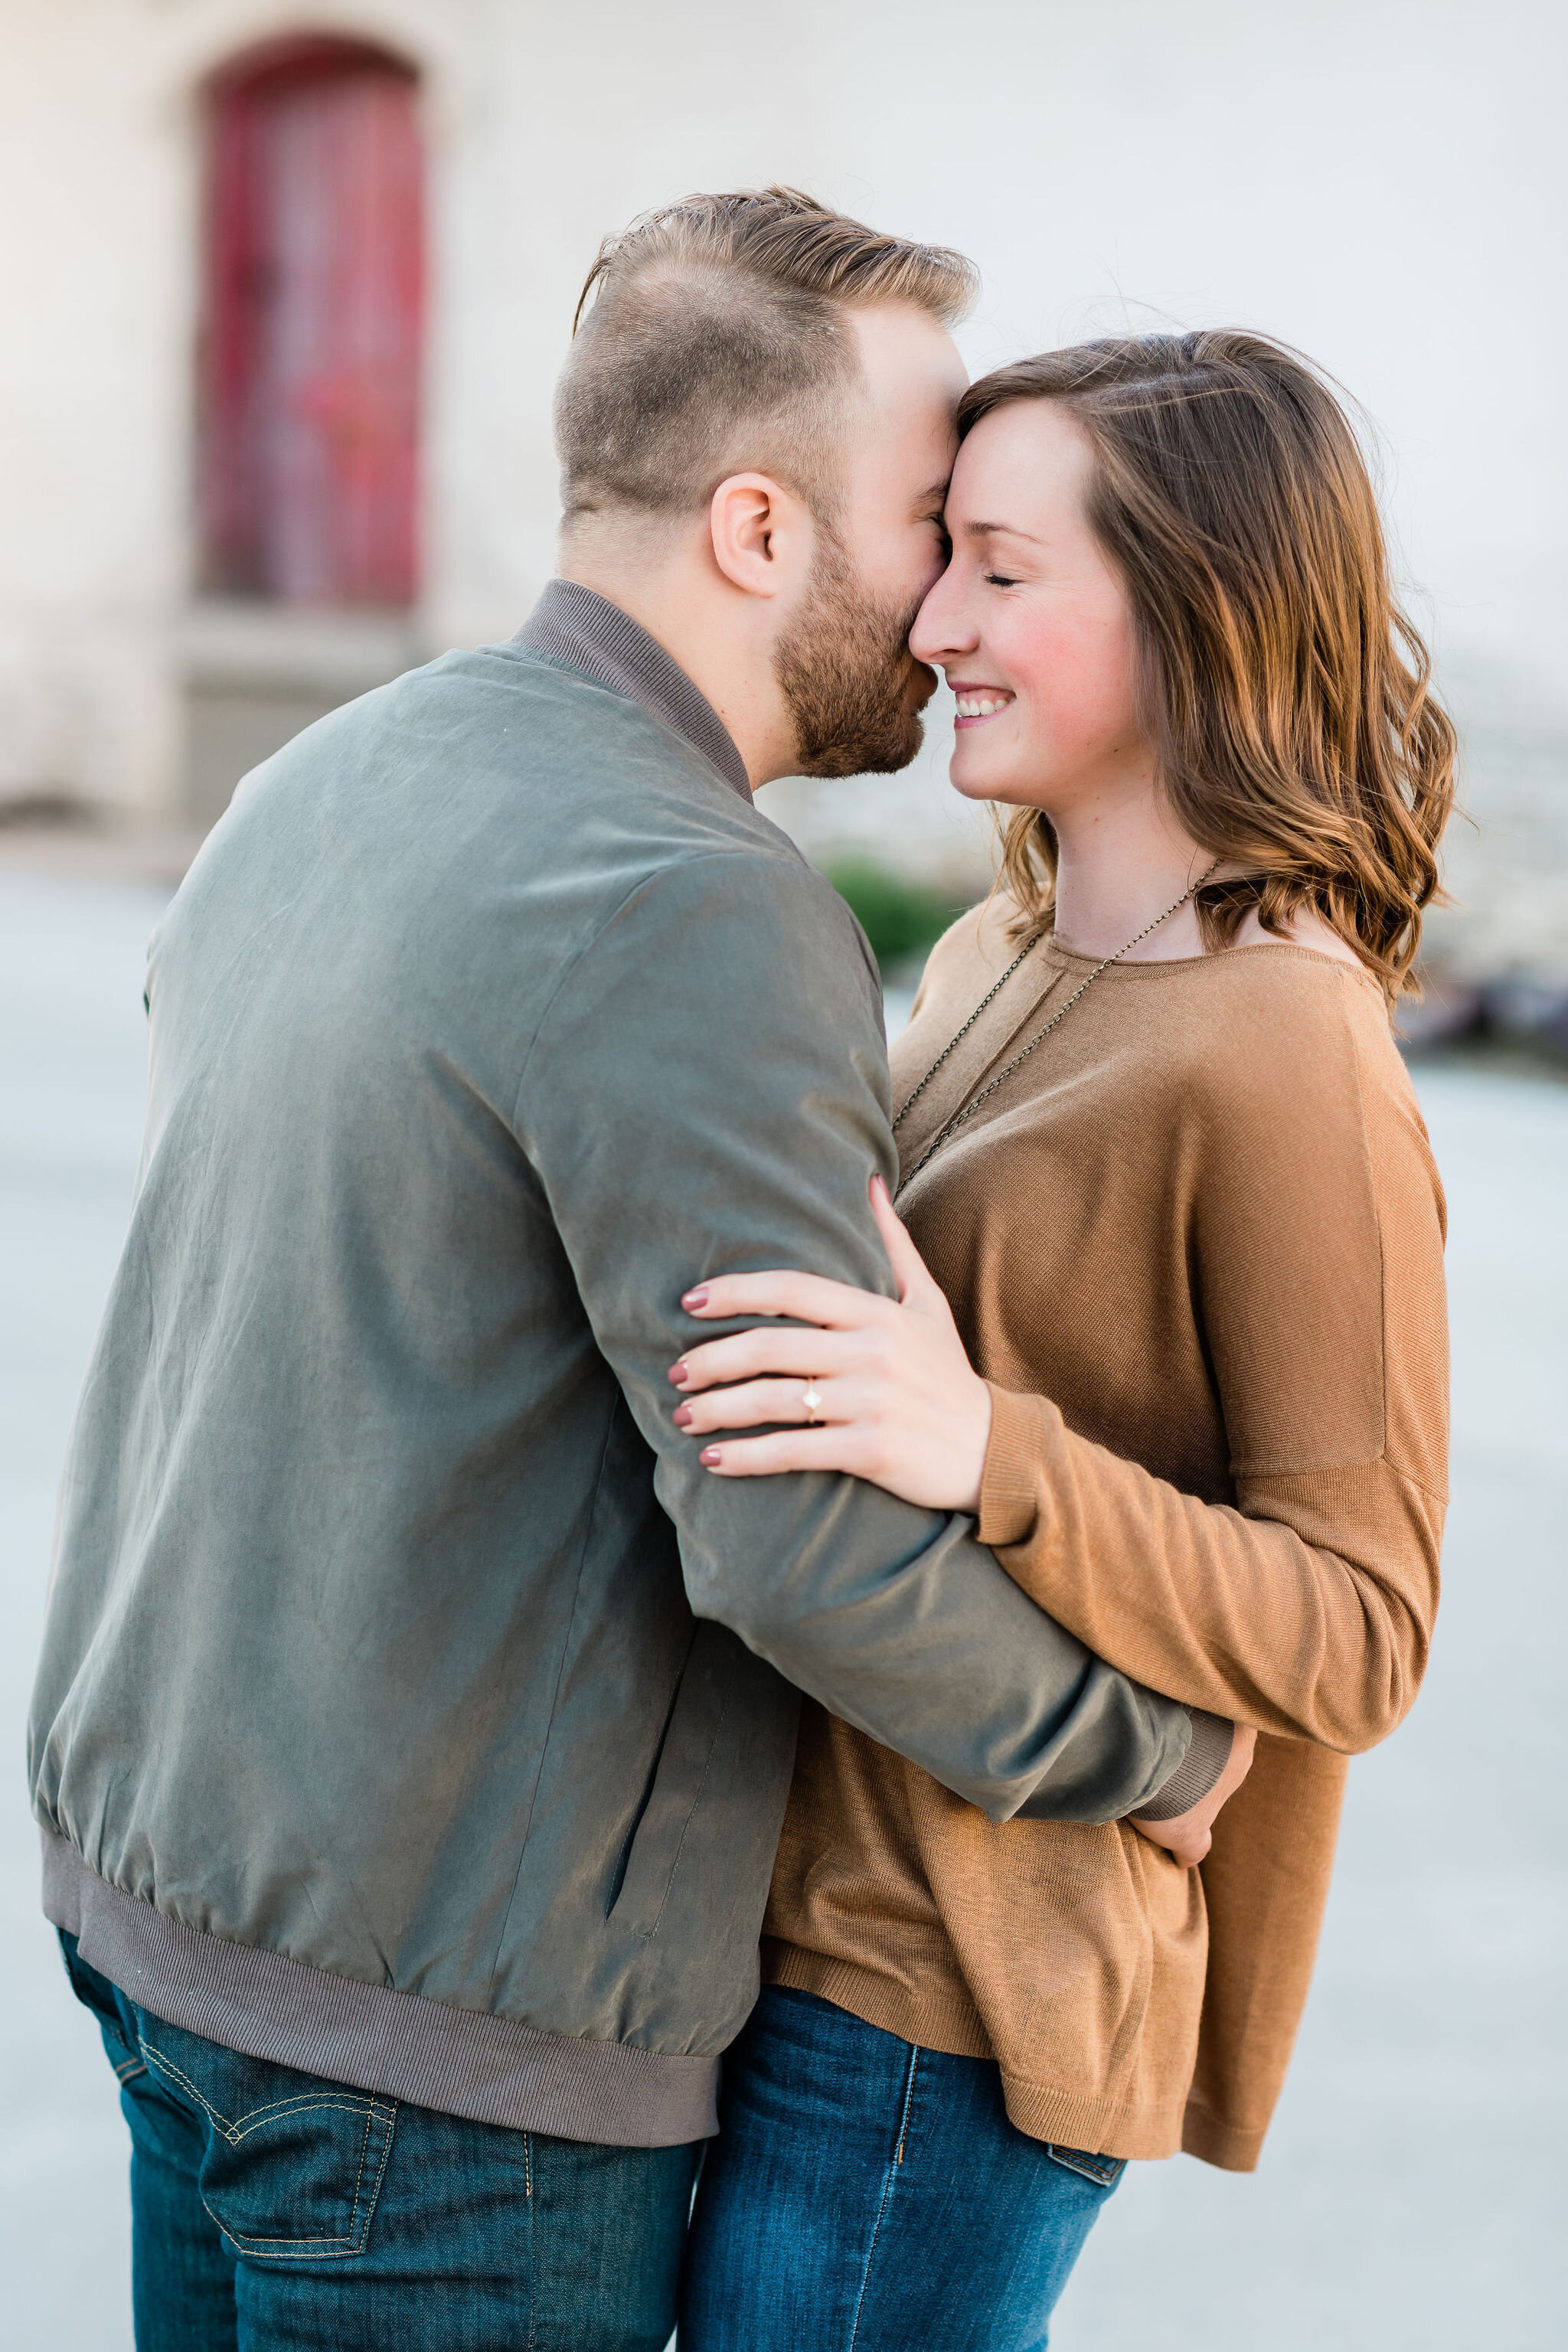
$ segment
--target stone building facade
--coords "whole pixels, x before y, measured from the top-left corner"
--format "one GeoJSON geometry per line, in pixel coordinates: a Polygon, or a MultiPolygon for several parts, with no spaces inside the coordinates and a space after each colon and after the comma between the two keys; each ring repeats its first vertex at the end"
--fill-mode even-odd
{"type": "MultiPolygon", "coordinates": [[[[1312,352],[1363,401],[1381,446],[1400,553],[1466,733],[1473,827],[1455,835],[1454,875],[1468,904],[1435,935],[1459,969],[1568,978],[1567,445],[1559,420],[1568,332],[1553,296],[1564,220],[1556,106],[1568,21],[1548,0],[995,0],[981,19],[924,0],[797,0],[787,13],[683,0],[657,10],[605,0],[0,0],[0,812],[80,805],[124,824],[209,823],[244,768],[319,711],[440,647],[510,633],[550,571],[555,495],[547,409],[580,279],[603,230],[690,186],[792,180],[870,217],[963,246],[983,265],[986,295],[964,339],[973,366],[1124,323],[1255,322],[1312,352]],[[370,293],[331,277],[366,204],[386,231],[370,293]],[[276,413],[243,409],[268,366],[276,413]],[[378,554],[363,536],[391,514],[378,554]]],[[[909,780],[773,789],[777,812],[805,837],[967,882],[984,867],[984,825],[944,793],[940,740],[909,780]]]]}

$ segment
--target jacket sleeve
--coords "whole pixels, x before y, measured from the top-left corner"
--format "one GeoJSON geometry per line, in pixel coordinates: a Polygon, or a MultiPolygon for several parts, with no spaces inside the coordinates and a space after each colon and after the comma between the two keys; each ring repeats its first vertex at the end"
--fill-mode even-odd
{"type": "Polygon", "coordinates": [[[867,1202],[871,1172],[894,1173],[879,992],[862,935],[831,886],[788,853],[750,849],[693,858],[655,873],[631,892],[563,978],[526,1060],[512,1124],[542,1183],[595,1335],[655,1456],[656,1492],[675,1527],[692,1611],[721,1622],[832,1712],[904,1754],[997,1821],[1018,1813],[1098,1823],[1136,1810],[1180,1765],[1191,1737],[1187,1712],[1106,1667],[1028,1599],[974,1539],[972,1518],[921,1511],[850,1476],[814,1473],[723,1482],[700,1468],[698,1444],[675,1428],[668,1366],[711,1325],[696,1326],[679,1306],[684,1291],[717,1272],[799,1266],[888,1295],[892,1282],[867,1202]]]}
{"type": "Polygon", "coordinates": [[[1441,1195],[1417,1112],[1394,1054],[1370,1051],[1353,1019],[1304,1020],[1292,1039],[1256,1039],[1246,1084],[1219,1105],[1200,1160],[1187,1233],[1201,1321],[1231,1450],[1234,1503],[1200,1500],[1072,1431],[1048,1398],[996,1389],[978,1528],[1025,1591],[1100,1654],[1197,1707],[1349,1753],[1368,1748],[1395,1727],[1413,1701],[1424,1670],[1437,1600],[1446,1471],[1447,1389],[1441,1195]]]}

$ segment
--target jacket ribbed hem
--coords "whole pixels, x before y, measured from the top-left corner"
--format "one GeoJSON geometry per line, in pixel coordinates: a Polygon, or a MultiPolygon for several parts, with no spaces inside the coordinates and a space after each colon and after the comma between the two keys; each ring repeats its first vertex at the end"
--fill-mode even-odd
{"type": "Polygon", "coordinates": [[[100,1877],[66,1840],[44,1832],[44,1911],[55,1926],[78,1937],[82,1958],[138,2005],[170,2024],[248,2055],[477,2122],[616,2147],[679,2146],[716,2134],[719,2060],[545,2032],[495,2014],[458,2010],[428,1998],[363,1982],[180,1924],[100,1877]]]}
{"type": "MultiPolygon", "coordinates": [[[[843,1960],[773,1941],[764,1946],[764,1980],[815,1994],[908,2043],[961,2056],[995,2060],[976,2015],[946,2000],[923,2000],[890,1980],[843,1960]]],[[[1008,2117],[1017,2129],[1040,2141],[1092,2153],[1131,2159],[1157,2159],[1175,2154],[1184,2147],[1182,2107],[1131,2108],[1114,2101],[1031,2081],[1001,2066],[1002,2084],[1008,2117]]],[[[1250,2164],[1215,2155],[1206,2159],[1230,2169],[1252,2169],[1263,2135],[1258,2134],[1250,2164]]]]}

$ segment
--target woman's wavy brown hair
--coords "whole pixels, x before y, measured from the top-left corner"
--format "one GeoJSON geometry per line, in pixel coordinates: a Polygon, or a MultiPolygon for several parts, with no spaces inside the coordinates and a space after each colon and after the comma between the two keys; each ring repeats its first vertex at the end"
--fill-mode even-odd
{"type": "MultiPolygon", "coordinates": [[[[1251,907],[1277,937],[1298,908],[1311,908],[1358,953],[1393,1002],[1411,992],[1423,909],[1440,895],[1436,851],[1454,802],[1455,730],[1431,692],[1427,649],[1395,596],[1374,489],[1357,437],[1333,393],[1300,354],[1257,332],[1219,331],[1098,341],[1018,362],[976,381],[960,404],[961,436],[1005,404],[1051,399],[1072,413],[1093,446],[1089,523],[1126,583],[1139,633],[1142,716],[1173,812],[1196,844],[1243,875],[1205,887],[1196,902],[1205,947],[1227,946],[1251,907]]],[[[1042,811],[1016,808],[1003,825],[1003,880],[1020,908],[1020,940],[1050,928],[1057,851],[1054,831],[1042,811]]]]}

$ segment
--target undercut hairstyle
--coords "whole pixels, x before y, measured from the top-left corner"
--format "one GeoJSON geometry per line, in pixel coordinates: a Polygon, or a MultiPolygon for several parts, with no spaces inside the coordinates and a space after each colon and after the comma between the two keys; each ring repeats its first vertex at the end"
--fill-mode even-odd
{"type": "Polygon", "coordinates": [[[902,302],[950,326],[970,308],[979,281],[973,265],[957,253],[881,234],[785,186],[761,190],[695,195],[643,215],[603,243],[579,298],[571,352],[556,392],[554,416],[565,521],[614,509],[665,516],[702,510],[728,475],[753,470],[770,474],[827,521],[834,511],[845,412],[858,379],[858,359],[848,314],[853,309],[902,302]]]}
{"type": "MultiPolygon", "coordinates": [[[[1373,485],[1355,431],[1331,385],[1295,351],[1255,331],[1226,330],[1098,341],[1015,362],[974,383],[960,403],[961,438],[998,407],[1049,400],[1077,419],[1093,452],[1088,521],[1126,586],[1138,635],[1142,719],[1171,808],[1192,840],[1242,874],[1202,887],[1194,901],[1206,948],[1226,947],[1253,907],[1266,931],[1279,937],[1297,908],[1311,908],[1358,954],[1393,1003],[1411,992],[1425,908],[1440,898],[1437,850],[1456,795],[1456,730],[1432,692],[1428,651],[1396,596],[1373,485]]],[[[1019,909],[1019,940],[1050,928],[1058,844],[1042,811],[1016,807],[1003,824],[1003,877],[1019,909]]]]}

